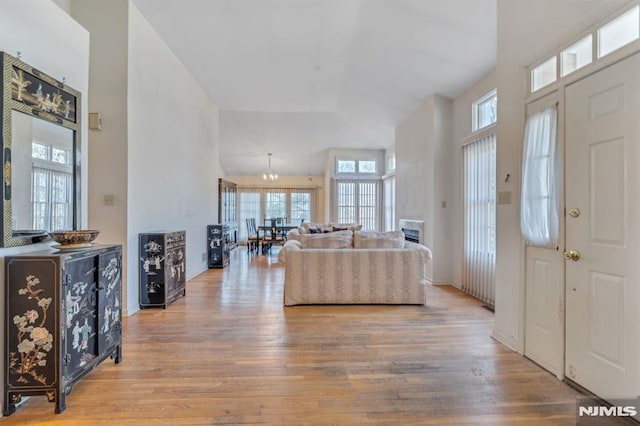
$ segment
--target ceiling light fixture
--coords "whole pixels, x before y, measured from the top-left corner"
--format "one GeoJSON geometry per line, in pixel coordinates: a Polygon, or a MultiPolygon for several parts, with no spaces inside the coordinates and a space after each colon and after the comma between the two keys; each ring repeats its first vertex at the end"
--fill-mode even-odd
{"type": "Polygon", "coordinates": [[[268,153],[268,171],[262,175],[263,180],[268,183],[276,181],[278,179],[278,175],[272,171],[271,165],[271,161],[272,153],[268,153]]]}

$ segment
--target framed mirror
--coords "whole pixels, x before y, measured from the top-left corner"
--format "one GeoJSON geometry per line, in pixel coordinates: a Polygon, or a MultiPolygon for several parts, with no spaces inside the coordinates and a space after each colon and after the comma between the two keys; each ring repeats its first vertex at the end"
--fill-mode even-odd
{"type": "Polygon", "coordinates": [[[1,67],[3,72],[1,89],[2,99],[2,116],[1,125],[3,178],[0,247],[8,247],[35,243],[47,238],[49,231],[60,229],[77,229],[80,218],[80,93],[74,89],[4,52],[0,52],[1,67]]]}

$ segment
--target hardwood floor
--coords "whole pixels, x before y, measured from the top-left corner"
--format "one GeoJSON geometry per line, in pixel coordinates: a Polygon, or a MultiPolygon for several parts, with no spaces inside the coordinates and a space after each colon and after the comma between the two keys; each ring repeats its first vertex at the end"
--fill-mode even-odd
{"type": "Polygon", "coordinates": [[[428,306],[282,306],[283,268],[276,263],[276,254],[249,257],[243,247],[233,251],[231,265],[223,270],[209,270],[187,283],[187,295],[165,309],[146,309],[124,320],[123,362],[117,366],[109,359],[80,381],[67,399],[67,411],[58,415],[44,397],[30,397],[13,415],[0,421],[6,424],[114,425],[249,424],[293,425],[352,425],[356,424],[411,425],[479,424],[498,425],[575,424],[576,392],[522,356],[517,355],[490,337],[494,314],[481,307],[482,303],[448,286],[430,286],[428,306]]]}

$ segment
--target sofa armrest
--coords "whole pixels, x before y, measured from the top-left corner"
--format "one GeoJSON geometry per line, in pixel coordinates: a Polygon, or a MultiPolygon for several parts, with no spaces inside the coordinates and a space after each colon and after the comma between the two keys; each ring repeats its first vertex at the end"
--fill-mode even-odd
{"type": "Polygon", "coordinates": [[[301,235],[301,234],[298,228],[294,228],[294,229],[289,230],[286,235],[286,239],[289,240],[296,240],[300,241],[301,235]]]}
{"type": "Polygon", "coordinates": [[[296,240],[287,240],[285,244],[283,245],[278,254],[278,262],[284,264],[286,263],[286,256],[288,251],[295,250],[300,250],[302,246],[300,242],[296,240]]]}
{"type": "Polygon", "coordinates": [[[423,255],[425,259],[425,263],[430,263],[432,259],[432,253],[430,249],[423,245],[409,241],[405,241],[405,243],[404,247],[407,249],[411,249],[420,251],[423,255]]]}

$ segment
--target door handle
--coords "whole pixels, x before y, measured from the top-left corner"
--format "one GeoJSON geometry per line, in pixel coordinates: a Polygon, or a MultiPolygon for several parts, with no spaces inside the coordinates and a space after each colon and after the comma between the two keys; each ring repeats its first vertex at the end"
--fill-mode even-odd
{"type": "Polygon", "coordinates": [[[575,250],[568,250],[563,253],[564,258],[567,260],[578,261],[581,257],[581,255],[579,251],[575,250]]]}

